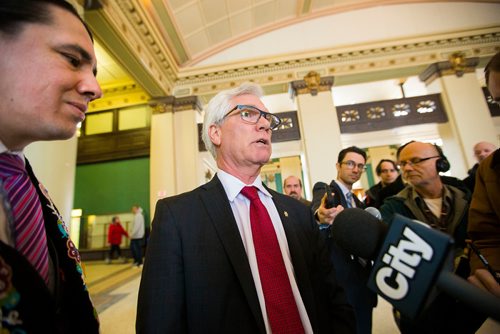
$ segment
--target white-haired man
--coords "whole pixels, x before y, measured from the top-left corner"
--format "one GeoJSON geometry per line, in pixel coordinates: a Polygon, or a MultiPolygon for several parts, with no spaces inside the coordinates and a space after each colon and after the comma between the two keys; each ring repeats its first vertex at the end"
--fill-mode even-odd
{"type": "Polygon", "coordinates": [[[210,102],[206,110],[202,136],[207,148],[215,158],[219,170],[210,182],[190,192],[160,200],[157,204],[140,287],[136,328],[138,333],[270,333],[350,333],[355,331],[352,309],[347,303],[342,289],[337,285],[333,269],[329,264],[327,250],[318,232],[309,209],[292,198],[273,191],[263,185],[260,175],[261,167],[269,161],[271,154],[271,133],[282,121],[275,115],[271,114],[261,100],[262,92],[258,85],[244,84],[237,88],[219,93],[210,102]]]}

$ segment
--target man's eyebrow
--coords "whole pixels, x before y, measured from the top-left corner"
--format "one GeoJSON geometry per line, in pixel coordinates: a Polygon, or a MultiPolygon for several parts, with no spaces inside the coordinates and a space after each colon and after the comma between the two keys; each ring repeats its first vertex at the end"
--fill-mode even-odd
{"type": "MultiPolygon", "coordinates": [[[[92,58],[90,54],[83,48],[80,45],[76,44],[65,44],[61,46],[64,49],[69,49],[80,54],[81,58],[87,63],[92,64],[93,59],[92,58]]],[[[93,73],[95,77],[97,74],[97,69],[95,63],[93,66],[93,73]]]]}

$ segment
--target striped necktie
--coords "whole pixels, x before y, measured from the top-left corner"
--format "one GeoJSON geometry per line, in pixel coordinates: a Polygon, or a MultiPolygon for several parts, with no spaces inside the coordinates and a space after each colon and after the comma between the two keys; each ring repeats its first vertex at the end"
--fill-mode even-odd
{"type": "Polygon", "coordinates": [[[245,186],[240,193],[250,200],[250,218],[252,234],[260,279],[264,296],[266,310],[271,328],[273,334],[288,333],[286,334],[304,333],[304,329],[301,322],[300,315],[293,294],[290,282],[283,259],[276,234],[271,219],[267,210],[261,201],[256,188],[252,186],[245,186]]]}
{"type": "Polygon", "coordinates": [[[14,220],[14,234],[15,246],[18,251],[23,254],[38,272],[47,284],[49,267],[47,242],[44,224],[43,211],[35,188],[28,175],[23,160],[18,156],[4,153],[0,155],[0,177],[3,183],[8,199],[10,203],[14,220]]]}
{"type": "Polygon", "coordinates": [[[348,192],[347,194],[346,192],[346,196],[347,208],[351,208],[356,207],[353,204],[353,194],[352,192],[348,192]]]}

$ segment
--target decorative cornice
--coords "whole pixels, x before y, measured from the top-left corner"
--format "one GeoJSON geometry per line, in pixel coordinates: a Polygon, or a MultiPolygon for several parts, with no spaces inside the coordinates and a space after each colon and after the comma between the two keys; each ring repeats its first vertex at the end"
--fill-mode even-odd
{"type": "Polygon", "coordinates": [[[177,68],[168,48],[159,36],[160,35],[149,21],[149,19],[140,1],[128,0],[122,0],[118,1],[102,1],[102,8],[97,10],[111,23],[116,34],[119,35],[123,42],[127,44],[127,48],[139,59],[148,73],[163,90],[159,95],[170,94],[177,78],[177,68]]]}
{"type": "Polygon", "coordinates": [[[325,51],[312,55],[305,55],[301,57],[290,59],[260,60],[260,63],[226,65],[222,68],[204,68],[187,71],[180,71],[178,80],[175,87],[174,95],[178,96],[180,92],[187,95],[194,94],[201,97],[212,95],[221,90],[226,89],[245,81],[251,81],[264,85],[287,84],[295,79],[301,79],[308,71],[315,71],[323,76],[334,75],[340,80],[348,76],[366,75],[371,73],[387,71],[400,71],[404,69],[413,69],[410,75],[418,75],[429,64],[447,60],[454,52],[462,52],[468,57],[488,58],[500,50],[500,27],[494,27],[485,29],[450,34],[445,36],[432,36],[401,44],[364,44],[362,48],[356,47],[325,51]]]}
{"type": "Polygon", "coordinates": [[[187,96],[185,97],[175,98],[174,105],[174,111],[191,110],[201,111],[202,110],[202,106],[200,101],[198,97],[196,96],[187,96]]]}
{"type": "Polygon", "coordinates": [[[202,106],[198,97],[196,96],[189,96],[177,98],[173,96],[168,96],[159,98],[152,99],[149,103],[149,105],[152,109],[153,114],[159,114],[168,112],[172,113],[187,110],[193,110],[200,111],[202,110],[202,106]]]}
{"type": "Polygon", "coordinates": [[[460,78],[464,73],[470,73],[474,72],[476,68],[479,63],[479,57],[465,58],[465,55],[462,53],[456,53],[449,56],[451,58],[447,61],[438,62],[430,65],[419,75],[419,79],[424,82],[428,85],[437,78],[444,76],[451,75],[455,75],[460,78]]]}
{"type": "Polygon", "coordinates": [[[148,94],[134,83],[128,83],[122,85],[110,87],[103,89],[103,97],[93,101],[89,104],[89,108],[88,112],[93,112],[112,109],[122,108],[142,104],[146,104],[150,98],[148,94]]]}
{"type": "Polygon", "coordinates": [[[174,105],[175,97],[173,96],[166,96],[159,98],[155,98],[149,101],[149,105],[152,109],[152,114],[172,113],[174,110],[174,105]]]}
{"type": "Polygon", "coordinates": [[[292,81],[290,84],[293,96],[304,94],[310,94],[313,96],[317,95],[318,92],[326,91],[330,91],[333,85],[334,81],[334,76],[322,77],[316,72],[312,71],[305,76],[304,75],[304,80],[300,80],[292,81]]]}

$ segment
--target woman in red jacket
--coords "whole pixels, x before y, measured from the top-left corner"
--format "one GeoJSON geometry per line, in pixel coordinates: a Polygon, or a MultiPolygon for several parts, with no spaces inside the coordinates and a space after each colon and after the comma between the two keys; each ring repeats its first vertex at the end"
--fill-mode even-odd
{"type": "Polygon", "coordinates": [[[124,229],[120,223],[120,219],[118,216],[114,216],[108,230],[108,242],[111,246],[107,260],[106,258],[106,263],[110,264],[114,253],[116,251],[120,260],[124,260],[121,256],[121,251],[120,246],[122,239],[122,234],[128,238],[128,233],[124,229]]]}

